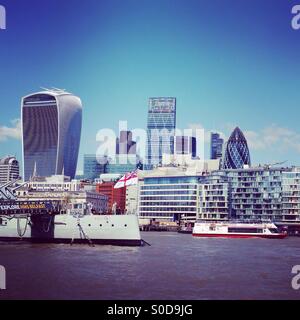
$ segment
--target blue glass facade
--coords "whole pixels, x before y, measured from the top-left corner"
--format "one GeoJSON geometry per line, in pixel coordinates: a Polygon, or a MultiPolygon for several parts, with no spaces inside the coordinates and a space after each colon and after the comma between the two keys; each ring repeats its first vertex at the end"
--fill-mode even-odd
{"type": "Polygon", "coordinates": [[[229,208],[230,218],[245,219],[270,219],[276,221],[282,221],[282,180],[284,169],[280,168],[272,169],[254,168],[252,169],[224,170],[219,173],[227,177],[229,185],[229,208]]]}
{"type": "Polygon", "coordinates": [[[84,179],[90,180],[94,180],[98,178],[102,174],[107,173],[107,158],[103,157],[100,162],[97,159],[96,155],[86,155],[88,154],[84,155],[84,179]]]}
{"type": "Polygon", "coordinates": [[[63,173],[73,179],[75,176],[77,164],[80,140],[82,119],[82,107],[80,99],[63,91],[48,91],[24,97],[22,101],[22,120],[23,164],[23,180],[28,181],[33,174],[40,176],[49,176],[63,173]]]}
{"type": "Polygon", "coordinates": [[[176,123],[176,98],[150,98],[149,101],[148,119],[147,126],[147,149],[146,164],[145,168],[150,170],[154,166],[159,165],[162,161],[162,154],[174,154],[174,139],[176,123]]]}
{"type": "Polygon", "coordinates": [[[179,176],[165,176],[161,174],[155,176],[151,173],[145,177],[140,187],[139,198],[139,214],[140,218],[162,221],[176,221],[180,219],[185,222],[193,222],[197,219],[208,221],[225,221],[229,219],[250,220],[270,220],[280,224],[292,226],[300,225],[300,167],[286,168],[278,168],[258,167],[258,168],[218,170],[204,176],[187,176],[183,174],[179,176]]]}
{"type": "Polygon", "coordinates": [[[153,184],[175,184],[192,183],[196,183],[199,181],[200,177],[193,177],[187,176],[189,177],[180,176],[178,177],[161,177],[149,178],[145,178],[144,182],[145,186],[153,184]]]}
{"type": "Polygon", "coordinates": [[[141,185],[140,192],[140,197],[139,214],[140,218],[153,219],[165,221],[178,221],[182,218],[195,220],[197,212],[197,188],[199,177],[187,176],[173,176],[169,177],[148,177],[144,178],[144,185],[141,185]]]}
{"type": "Polygon", "coordinates": [[[141,162],[139,157],[135,155],[127,154],[129,155],[116,155],[114,159],[109,159],[106,169],[106,172],[112,174],[124,174],[135,171],[135,170],[140,169],[138,170],[143,170],[143,165],[141,162]]]}
{"type": "Polygon", "coordinates": [[[176,148],[175,153],[181,155],[191,155],[192,158],[195,158],[197,154],[197,141],[195,137],[185,136],[177,136],[175,137],[176,141],[176,148]]]}
{"type": "Polygon", "coordinates": [[[227,143],[223,162],[222,167],[225,169],[240,169],[244,167],[244,165],[248,165],[249,166],[251,165],[250,154],[247,142],[242,132],[239,128],[236,128],[231,135],[227,143]]]}
{"type": "Polygon", "coordinates": [[[220,139],[220,134],[216,133],[211,133],[211,159],[221,159],[222,157],[223,147],[224,141],[221,137],[220,139]]]}

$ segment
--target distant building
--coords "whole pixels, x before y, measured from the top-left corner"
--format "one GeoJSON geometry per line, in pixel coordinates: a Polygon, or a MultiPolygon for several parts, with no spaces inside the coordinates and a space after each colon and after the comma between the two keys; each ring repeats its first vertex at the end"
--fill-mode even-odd
{"type": "Polygon", "coordinates": [[[84,157],[84,171],[83,178],[89,180],[94,181],[97,177],[98,179],[100,175],[104,173],[107,173],[107,169],[108,161],[107,157],[103,156],[100,160],[97,156],[93,154],[85,154],[84,157]]]}
{"type": "Polygon", "coordinates": [[[221,166],[225,169],[240,169],[245,167],[243,166],[251,166],[250,154],[247,142],[245,137],[241,130],[237,127],[233,132],[230,137],[226,145],[224,159],[221,166]]]}
{"type": "Polygon", "coordinates": [[[22,99],[22,112],[21,116],[22,120],[23,168],[23,180],[28,181],[34,174],[40,176],[49,176],[63,173],[73,179],[75,176],[77,164],[80,141],[82,120],[82,107],[81,100],[75,96],[62,90],[54,89],[28,95],[22,99]]]}
{"type": "Polygon", "coordinates": [[[162,163],[162,171],[164,167],[184,167],[186,172],[191,172],[200,175],[216,170],[218,170],[220,166],[220,160],[202,160],[198,158],[192,158],[191,154],[174,154],[176,155],[163,154],[162,163]]]}
{"type": "Polygon", "coordinates": [[[77,192],[75,191],[80,191],[81,187],[81,182],[78,180],[71,180],[69,177],[61,175],[53,175],[55,176],[45,177],[33,177],[28,183],[29,189],[33,191],[72,191],[77,192]]]}
{"type": "Polygon", "coordinates": [[[19,170],[19,163],[15,157],[11,157],[9,156],[2,159],[0,159],[0,184],[4,184],[8,182],[14,181],[20,179],[19,170]]]}
{"type": "Polygon", "coordinates": [[[195,137],[183,136],[176,136],[175,138],[176,142],[175,146],[176,146],[175,150],[175,154],[184,155],[191,155],[192,158],[195,158],[197,154],[196,146],[197,142],[195,137]]]}
{"type": "Polygon", "coordinates": [[[34,177],[28,184],[28,186],[24,186],[17,190],[17,196],[19,201],[44,201],[49,200],[56,201],[60,201],[65,208],[65,211],[68,207],[68,204],[81,204],[85,203],[89,204],[95,213],[100,214],[104,214],[107,212],[108,198],[105,194],[100,194],[94,190],[82,185],[80,181],[76,180],[72,180],[68,177],[59,175],[58,176],[44,177],[34,177]]]}
{"type": "Polygon", "coordinates": [[[112,214],[114,210],[114,206],[115,206],[117,214],[121,214],[125,213],[126,197],[126,188],[114,189],[116,182],[121,178],[121,174],[117,177],[116,175],[101,175],[101,177],[109,177],[96,184],[96,192],[106,195],[108,199],[108,205],[107,209],[109,214],[112,214]]]}
{"type": "Polygon", "coordinates": [[[105,173],[114,174],[121,174],[123,175],[129,172],[135,171],[136,169],[143,170],[143,166],[142,162],[140,158],[136,153],[136,142],[132,140],[132,131],[120,131],[120,137],[116,141],[116,155],[112,158],[108,158],[108,162],[106,168],[105,173]]]}
{"type": "Polygon", "coordinates": [[[122,131],[120,132],[120,136],[116,141],[116,153],[117,155],[122,154],[120,155],[128,154],[135,155],[136,153],[136,142],[134,141],[132,141],[132,132],[130,131],[122,131]]]}
{"type": "Polygon", "coordinates": [[[223,148],[224,140],[221,138],[219,133],[213,133],[212,131],[211,136],[211,159],[222,159],[223,153],[223,148]]]}
{"type": "Polygon", "coordinates": [[[123,175],[129,172],[135,171],[137,169],[143,170],[143,165],[140,159],[137,155],[131,154],[126,155],[122,154],[118,154],[120,155],[116,155],[114,159],[109,159],[106,168],[106,173],[113,174],[121,174],[123,175]]]}
{"type": "Polygon", "coordinates": [[[176,124],[176,98],[150,98],[149,101],[148,117],[147,126],[147,141],[146,160],[146,164],[145,169],[149,170],[155,166],[160,165],[162,161],[162,157],[163,153],[172,154],[174,153],[174,139],[176,124]]]}

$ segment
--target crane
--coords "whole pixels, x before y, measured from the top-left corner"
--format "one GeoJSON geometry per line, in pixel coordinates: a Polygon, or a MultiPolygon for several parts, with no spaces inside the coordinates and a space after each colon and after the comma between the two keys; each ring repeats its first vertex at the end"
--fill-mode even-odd
{"type": "Polygon", "coordinates": [[[277,165],[281,165],[285,164],[288,160],[285,161],[271,164],[268,164],[264,165],[264,168],[269,169],[272,167],[273,167],[277,165]]]}

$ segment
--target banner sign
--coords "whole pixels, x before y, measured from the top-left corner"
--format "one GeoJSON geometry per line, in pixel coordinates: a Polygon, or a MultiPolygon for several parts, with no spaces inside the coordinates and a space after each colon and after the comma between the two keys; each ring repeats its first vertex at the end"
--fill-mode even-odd
{"type": "Polygon", "coordinates": [[[58,208],[59,203],[57,202],[53,202],[49,201],[45,202],[40,201],[36,202],[32,201],[28,202],[27,201],[25,202],[0,202],[0,214],[2,210],[3,211],[7,211],[30,210],[50,210],[50,211],[58,208]]]}

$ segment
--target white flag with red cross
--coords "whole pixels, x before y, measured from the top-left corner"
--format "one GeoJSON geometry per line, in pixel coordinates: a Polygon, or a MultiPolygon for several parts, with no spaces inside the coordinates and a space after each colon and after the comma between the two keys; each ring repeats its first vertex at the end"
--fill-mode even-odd
{"type": "Polygon", "coordinates": [[[134,185],[138,184],[138,180],[137,169],[136,171],[125,174],[116,184],[114,187],[114,189],[116,189],[123,188],[127,186],[134,185]]]}

